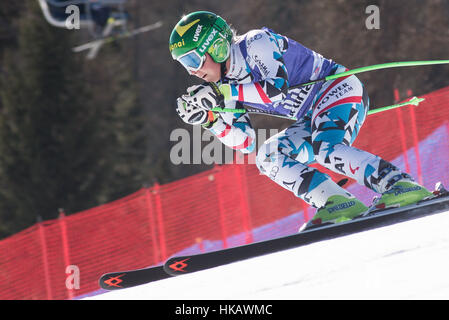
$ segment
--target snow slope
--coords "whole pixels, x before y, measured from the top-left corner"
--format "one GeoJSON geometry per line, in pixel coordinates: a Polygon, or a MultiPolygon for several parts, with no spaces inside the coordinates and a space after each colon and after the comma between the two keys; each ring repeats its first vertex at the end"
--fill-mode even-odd
{"type": "Polygon", "coordinates": [[[219,267],[195,273],[167,279],[133,288],[110,292],[85,299],[119,299],[184,300],[271,299],[275,300],[304,299],[449,299],[449,211],[434,215],[381,228],[309,245],[219,267]]]}

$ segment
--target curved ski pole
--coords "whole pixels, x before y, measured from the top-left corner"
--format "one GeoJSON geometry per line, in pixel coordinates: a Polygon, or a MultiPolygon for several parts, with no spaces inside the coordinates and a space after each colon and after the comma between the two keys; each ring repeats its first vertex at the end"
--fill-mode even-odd
{"type": "Polygon", "coordinates": [[[352,75],[370,71],[378,70],[382,69],[399,67],[416,66],[430,65],[443,64],[449,64],[449,60],[429,60],[427,61],[410,61],[394,62],[379,64],[368,66],[358,68],[341,73],[336,74],[328,76],[324,78],[315,80],[310,82],[299,84],[289,88],[297,88],[326,81],[332,80],[350,75],[352,75]]]}
{"type": "MultiPolygon", "coordinates": [[[[290,89],[298,88],[309,85],[314,84],[321,82],[332,80],[350,75],[371,71],[389,68],[412,66],[434,65],[439,64],[449,64],[449,60],[430,60],[426,61],[410,61],[394,62],[379,64],[368,66],[358,68],[341,73],[332,75],[306,83],[299,84],[294,86],[291,86],[290,89]]],[[[248,112],[244,109],[240,109],[224,108],[217,107],[212,109],[212,111],[223,112],[243,113],[248,112]]],[[[385,110],[393,109],[396,105],[391,106],[375,109],[376,111],[372,110],[371,114],[372,113],[376,113],[381,111],[379,109],[385,110]]]]}

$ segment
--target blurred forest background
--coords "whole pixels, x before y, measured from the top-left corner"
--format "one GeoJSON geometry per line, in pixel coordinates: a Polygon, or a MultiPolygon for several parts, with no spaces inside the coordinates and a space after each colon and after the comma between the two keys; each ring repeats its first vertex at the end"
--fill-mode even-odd
{"type": "MultiPolygon", "coordinates": [[[[176,127],[192,130],[179,119],[175,111],[175,99],[184,92],[186,87],[196,83],[179,64],[172,60],[168,50],[168,38],[173,27],[183,14],[199,10],[208,10],[222,15],[241,35],[251,29],[266,26],[293,39],[350,69],[380,63],[398,61],[449,59],[449,0],[248,0],[234,1],[128,0],[126,8],[130,15],[129,29],[161,21],[164,26],[153,31],[105,45],[94,60],[86,60],[83,53],[73,54],[71,48],[90,40],[87,31],[59,29],[47,24],[35,0],[1,0],[0,5],[0,237],[6,237],[36,223],[37,219],[52,219],[58,217],[58,208],[63,208],[68,215],[117,199],[156,182],[165,183],[209,169],[208,165],[173,165],[170,161],[170,134],[176,127]],[[364,11],[369,4],[380,7],[380,29],[368,30],[364,24],[369,15],[364,11]]],[[[393,103],[393,89],[399,89],[403,99],[408,88],[417,96],[449,85],[449,65],[432,66],[400,68],[371,72],[360,75],[370,95],[372,105],[381,107],[393,103]]],[[[258,115],[252,117],[255,128],[286,128],[290,121],[258,115]]]]}

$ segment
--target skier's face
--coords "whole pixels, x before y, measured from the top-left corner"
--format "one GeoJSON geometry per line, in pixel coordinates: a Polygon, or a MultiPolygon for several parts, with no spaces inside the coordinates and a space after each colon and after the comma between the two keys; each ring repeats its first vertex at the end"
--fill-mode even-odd
{"type": "Polygon", "coordinates": [[[206,59],[203,65],[199,70],[190,72],[191,74],[196,76],[202,79],[207,82],[216,82],[220,80],[221,76],[221,69],[220,64],[215,62],[207,52],[206,54],[206,59]]]}

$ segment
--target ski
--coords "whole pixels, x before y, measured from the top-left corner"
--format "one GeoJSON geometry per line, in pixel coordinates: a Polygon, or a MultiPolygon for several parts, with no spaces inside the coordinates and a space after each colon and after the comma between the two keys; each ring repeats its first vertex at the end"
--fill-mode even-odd
{"type": "Polygon", "coordinates": [[[107,273],[101,276],[99,280],[99,284],[101,288],[111,291],[112,290],[124,289],[164,279],[172,277],[164,271],[163,266],[154,266],[156,267],[151,267],[140,269],[131,270],[119,272],[115,272],[107,273]]]}
{"type": "Polygon", "coordinates": [[[444,189],[440,183],[439,188],[434,191],[435,196],[433,197],[408,206],[396,208],[389,208],[370,212],[368,215],[348,221],[335,224],[325,224],[308,229],[292,235],[231,248],[205,253],[187,256],[176,256],[168,259],[164,265],[164,269],[166,273],[175,276],[207,269],[235,262],[305,245],[316,242],[335,238],[389,225],[438,213],[449,209],[449,192],[444,189]]]}

